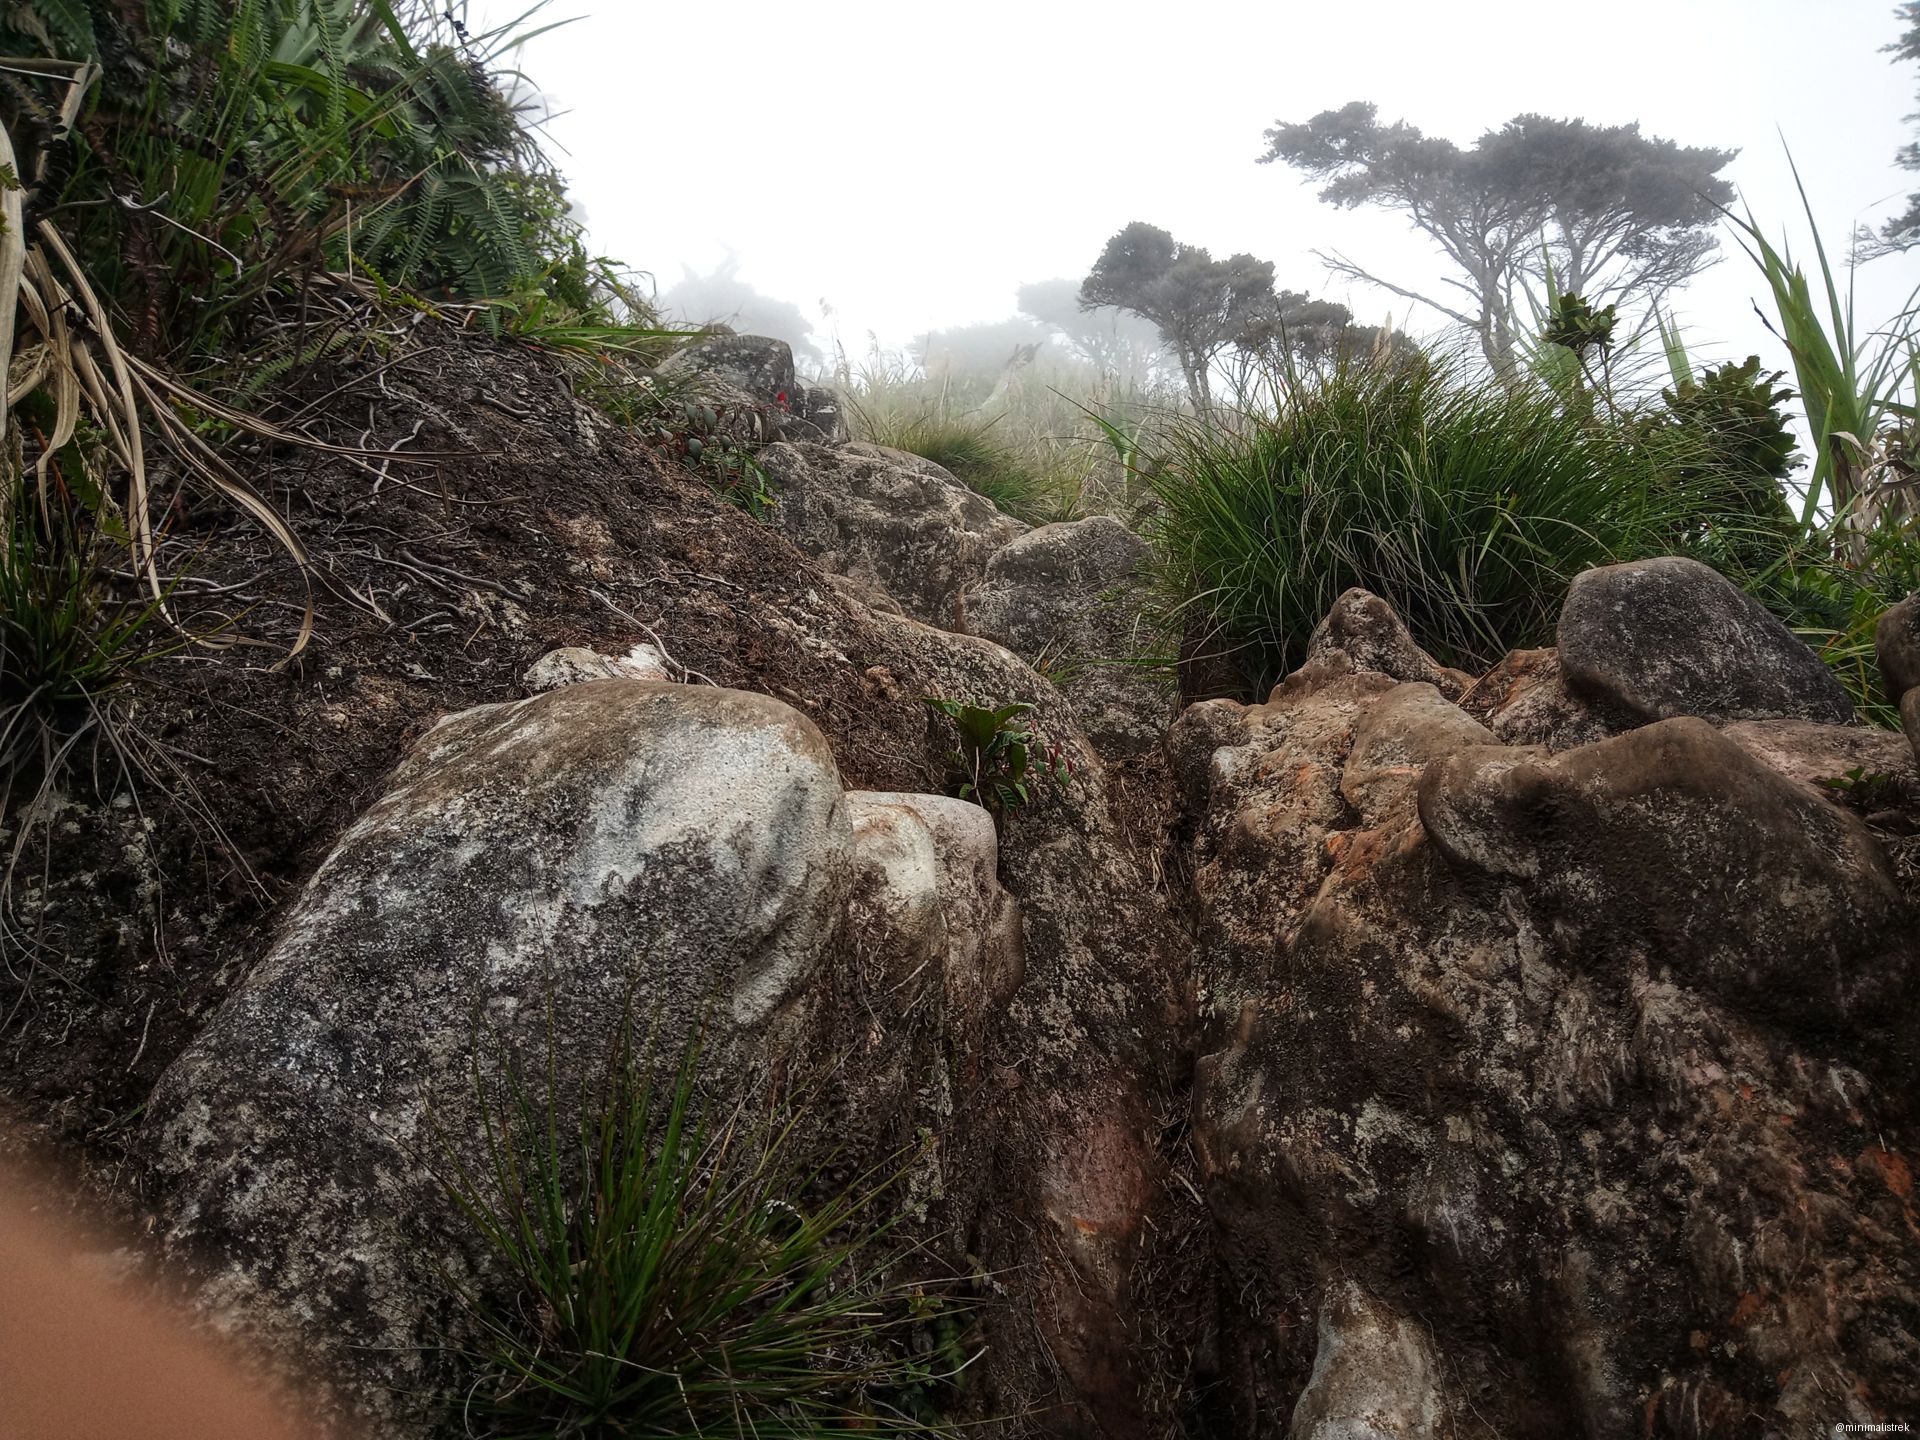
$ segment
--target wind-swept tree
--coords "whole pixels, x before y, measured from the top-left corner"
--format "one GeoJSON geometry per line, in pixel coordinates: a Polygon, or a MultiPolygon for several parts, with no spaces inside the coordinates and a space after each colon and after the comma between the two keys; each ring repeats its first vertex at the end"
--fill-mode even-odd
{"type": "Polygon", "coordinates": [[[1084,310],[1111,305],[1151,320],[1177,360],[1195,406],[1205,409],[1210,403],[1210,373],[1213,362],[1273,301],[1273,265],[1241,253],[1216,262],[1206,248],[1178,243],[1167,231],[1143,222],[1133,222],[1111,239],[1080,288],[1079,301],[1084,310]]]}
{"type": "Polygon", "coordinates": [[[786,341],[801,365],[817,367],[825,362],[820,350],[813,340],[811,326],[797,304],[763,293],[739,276],[740,258],[731,253],[709,273],[699,274],[687,266],[681,279],[658,296],[660,312],[678,317],[696,325],[724,324],[743,334],[760,335],[786,341]]]}
{"type": "Polygon", "coordinates": [[[1347,208],[1370,204],[1401,212],[1440,247],[1458,272],[1444,280],[1451,293],[1435,296],[1391,282],[1341,255],[1321,256],[1334,271],[1429,306],[1472,331],[1497,374],[1513,371],[1517,296],[1527,282],[1544,283],[1550,266],[1556,286],[1599,303],[1647,307],[1714,261],[1717,245],[1711,231],[1733,190],[1718,174],[1736,154],[1642,135],[1638,125],[1605,126],[1528,114],[1517,117],[1465,148],[1401,122],[1382,124],[1372,103],[1355,102],[1298,124],[1280,122],[1264,133],[1269,146],[1260,163],[1282,162],[1323,183],[1320,199],[1347,208]]]}
{"type": "Polygon", "coordinates": [[[1080,283],[1066,277],[1022,284],[1017,291],[1018,310],[1058,334],[1067,347],[1104,377],[1111,377],[1127,385],[1148,385],[1166,370],[1168,356],[1156,326],[1136,314],[1109,306],[1083,310],[1079,300],[1080,283]]]}
{"type": "MultiPolygon", "coordinates": [[[[1906,210],[1886,223],[1877,236],[1862,235],[1862,250],[1868,254],[1902,251],[1920,244],[1920,191],[1909,195],[1906,210]]],[[[1908,0],[1897,8],[1896,15],[1906,27],[1898,40],[1885,47],[1899,61],[1920,61],[1920,0],[1908,0]]],[[[1920,171],[1920,138],[1903,146],[1896,156],[1896,163],[1906,170],[1920,171]]],[[[1920,119],[1919,113],[1908,119],[1920,119]]]]}

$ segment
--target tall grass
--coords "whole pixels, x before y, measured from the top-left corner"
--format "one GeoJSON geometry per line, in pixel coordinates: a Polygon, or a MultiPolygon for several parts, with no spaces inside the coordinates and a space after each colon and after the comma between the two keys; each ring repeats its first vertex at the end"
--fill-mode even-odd
{"type": "Polygon", "coordinates": [[[511,1280],[511,1294],[465,1296],[485,1338],[463,1406],[469,1433],[500,1437],[760,1437],[764,1440],[945,1433],[921,1414],[961,1360],[938,1346],[915,1353],[907,1332],[936,1313],[940,1301],[887,1274],[902,1258],[891,1240],[898,1167],[884,1167],[837,1189],[801,1153],[792,1116],[703,1103],[696,1088],[697,1041],[668,1083],[657,1082],[646,1059],[620,1046],[600,1094],[581,1097],[577,1123],[509,1063],[498,1077],[475,1076],[481,1102],[483,1166],[451,1165],[448,1189],[511,1280]]]}
{"type": "Polygon", "coordinates": [[[1234,655],[1252,690],[1261,690],[1298,662],[1310,631],[1344,589],[1360,585],[1388,599],[1423,645],[1447,664],[1484,668],[1513,647],[1549,643],[1568,581],[1586,567],[1675,550],[1704,504],[1704,493],[1676,477],[1697,469],[1697,440],[1679,428],[1605,426],[1567,409],[1546,388],[1470,379],[1449,363],[1424,360],[1382,367],[1348,366],[1278,389],[1265,412],[1180,421],[1163,442],[1149,480],[1160,506],[1149,521],[1170,597],[1187,629],[1234,655]]]}
{"type": "Polygon", "coordinates": [[[932,459],[1008,513],[1035,525],[1100,513],[1131,515],[1141,497],[1132,470],[1117,460],[1101,418],[1136,433],[1165,408],[1169,399],[1062,356],[1023,357],[997,371],[927,373],[905,356],[875,347],[857,367],[842,355],[832,378],[848,399],[858,437],[932,459]]]}
{"type": "Polygon", "coordinates": [[[1028,465],[995,431],[994,421],[954,415],[937,409],[876,415],[855,403],[856,424],[862,439],[920,456],[940,466],[1005,513],[1034,524],[1070,514],[1079,485],[1057,486],[1057,473],[1052,475],[1028,465]]]}

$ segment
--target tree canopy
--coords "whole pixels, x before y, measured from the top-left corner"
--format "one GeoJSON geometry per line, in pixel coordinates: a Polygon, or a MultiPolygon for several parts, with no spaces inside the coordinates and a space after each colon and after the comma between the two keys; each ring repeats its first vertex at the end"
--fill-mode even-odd
{"type": "Polygon", "coordinates": [[[1073,353],[1104,375],[1129,385],[1147,385],[1164,372],[1168,357],[1156,325],[1138,315],[1109,305],[1085,310],[1079,300],[1080,283],[1065,277],[1022,284],[1017,291],[1018,310],[1053,331],[1073,353]]]}
{"type": "Polygon", "coordinates": [[[1151,321],[1176,359],[1195,405],[1205,408],[1210,402],[1210,372],[1214,359],[1269,310],[1274,300],[1272,264],[1243,253],[1216,262],[1207,249],[1178,242],[1167,230],[1136,221],[1112,237],[1081,286],[1078,301],[1084,310],[1112,305],[1151,321]]]}
{"type": "MultiPolygon", "coordinates": [[[[1902,214],[1886,222],[1871,249],[1881,252],[1904,250],[1920,244],[1920,191],[1908,195],[1907,207],[1902,214]]],[[[1908,0],[1895,11],[1906,27],[1900,38],[1885,48],[1895,56],[1896,61],[1920,61],[1920,0],[1908,0]]],[[[1906,170],[1920,171],[1920,137],[1897,151],[1896,162],[1906,170]]],[[[1908,119],[1920,120],[1919,113],[1908,119]]]]}
{"type": "Polygon", "coordinates": [[[1354,102],[1301,123],[1278,122],[1264,133],[1269,146],[1260,163],[1282,162],[1323,184],[1320,199],[1347,209],[1370,204],[1401,212],[1444,251],[1458,273],[1445,278],[1450,292],[1434,296],[1388,281],[1343,256],[1322,256],[1332,269],[1429,306],[1471,330],[1497,373],[1513,367],[1516,307],[1525,284],[1544,281],[1550,267],[1556,287],[1617,304],[1654,302],[1714,261],[1717,244],[1711,231],[1733,190],[1718,174],[1737,152],[1690,146],[1642,134],[1638,125],[1600,126],[1581,120],[1522,114],[1465,148],[1400,121],[1382,124],[1372,103],[1354,102]]]}
{"type": "Polygon", "coordinates": [[[659,295],[658,305],[662,313],[677,316],[697,325],[727,324],[741,333],[762,335],[788,342],[798,362],[815,367],[823,363],[822,353],[812,338],[812,326],[795,303],[764,294],[738,276],[740,257],[731,255],[704,276],[686,268],[681,280],[659,295]]]}

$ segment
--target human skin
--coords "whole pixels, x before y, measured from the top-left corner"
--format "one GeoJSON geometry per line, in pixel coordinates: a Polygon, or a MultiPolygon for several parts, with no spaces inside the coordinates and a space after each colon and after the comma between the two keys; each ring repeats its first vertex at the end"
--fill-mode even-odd
{"type": "Polygon", "coordinates": [[[19,1174],[0,1169],[0,1440],[313,1440],[313,1432],[290,1421],[232,1355],[197,1332],[189,1319],[115,1281],[85,1257],[113,1249],[115,1242],[90,1236],[35,1211],[32,1186],[19,1174]]]}

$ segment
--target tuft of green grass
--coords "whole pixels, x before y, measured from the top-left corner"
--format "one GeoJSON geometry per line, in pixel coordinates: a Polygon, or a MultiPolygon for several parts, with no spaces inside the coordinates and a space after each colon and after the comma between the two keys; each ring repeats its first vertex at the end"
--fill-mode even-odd
{"type": "Polygon", "coordinates": [[[1175,623],[1233,654],[1255,693],[1298,663],[1311,630],[1345,588],[1363,586],[1390,601],[1422,645],[1447,664],[1484,669],[1511,648],[1549,643],[1568,582],[1584,568],[1676,550],[1707,496],[1698,438],[1681,429],[1601,424],[1566,407],[1545,387],[1471,379],[1446,362],[1423,360],[1387,367],[1351,366],[1297,379],[1259,413],[1178,419],[1170,425],[1146,477],[1160,505],[1149,521],[1175,623]]]}
{"type": "Polygon", "coordinates": [[[58,759],[76,737],[99,722],[108,699],[123,686],[133,666],[153,652],[146,633],[159,612],[160,600],[134,606],[112,599],[100,565],[100,541],[55,497],[43,512],[28,487],[16,480],[9,494],[0,494],[0,779],[8,778],[37,755],[43,784],[58,772],[58,759]]]}
{"type": "Polygon", "coordinates": [[[550,1092],[540,1097],[511,1063],[491,1082],[476,1071],[485,1162],[477,1174],[454,1156],[447,1187],[510,1280],[510,1295],[463,1295],[485,1338],[463,1403],[469,1432],[492,1437],[809,1437],[946,1434],[926,1405],[958,1366],[948,1345],[913,1350],[908,1333],[937,1319],[941,1298],[890,1275],[903,1258],[891,1239],[903,1166],[883,1166],[838,1189],[801,1156],[792,1114],[755,1115],[702,1101],[696,1084],[697,1038],[664,1085],[626,1044],[619,1046],[599,1095],[582,1097],[577,1123],[564,1119],[550,1092]]]}
{"type": "Polygon", "coordinates": [[[1045,476],[1024,461],[995,434],[994,422],[952,416],[933,410],[866,418],[863,429],[869,441],[920,456],[938,465],[1007,514],[1033,522],[1047,510],[1050,498],[1045,476]]]}

